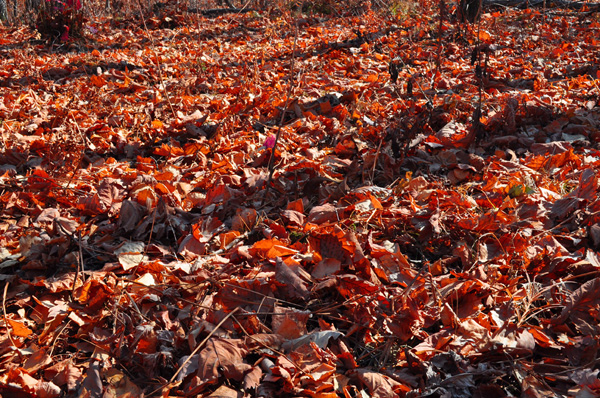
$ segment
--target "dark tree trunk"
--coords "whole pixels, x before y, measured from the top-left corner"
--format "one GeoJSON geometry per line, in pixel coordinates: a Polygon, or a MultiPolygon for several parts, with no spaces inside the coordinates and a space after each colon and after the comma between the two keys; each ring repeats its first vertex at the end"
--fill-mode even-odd
{"type": "Polygon", "coordinates": [[[26,4],[27,11],[30,12],[38,10],[40,5],[41,0],[26,0],[25,4],[26,4]]]}
{"type": "Polygon", "coordinates": [[[461,0],[459,6],[459,10],[462,22],[466,22],[475,23],[480,15],[482,6],[482,0],[461,0]]]}
{"type": "Polygon", "coordinates": [[[2,22],[6,22],[8,18],[7,4],[6,0],[0,0],[0,19],[2,22]]]}

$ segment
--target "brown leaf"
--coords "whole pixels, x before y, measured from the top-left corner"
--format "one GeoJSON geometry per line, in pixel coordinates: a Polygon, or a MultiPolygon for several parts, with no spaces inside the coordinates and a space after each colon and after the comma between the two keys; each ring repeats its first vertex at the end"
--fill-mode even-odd
{"type": "Polygon", "coordinates": [[[219,376],[221,370],[224,377],[238,381],[242,381],[246,372],[252,368],[252,366],[244,363],[243,360],[247,353],[242,340],[238,340],[217,338],[212,338],[208,340],[205,348],[199,353],[197,374],[203,384],[210,384],[216,382],[219,376]]]}
{"type": "Polygon", "coordinates": [[[82,392],[80,395],[81,397],[98,398],[102,398],[103,389],[103,385],[100,373],[100,365],[99,360],[91,359],[86,375],[82,383],[82,392]]]}
{"type": "Polygon", "coordinates": [[[113,393],[115,397],[124,398],[136,398],[141,396],[142,392],[138,386],[134,384],[126,374],[115,368],[111,368],[104,372],[103,371],[103,376],[108,383],[107,390],[113,393]]]}
{"type": "Polygon", "coordinates": [[[306,325],[311,313],[308,311],[304,311],[278,306],[280,305],[275,305],[274,312],[275,313],[272,317],[272,328],[273,332],[278,334],[287,339],[293,339],[305,334],[307,333],[306,325]]]}
{"type": "Polygon", "coordinates": [[[27,360],[23,365],[23,369],[24,369],[28,372],[33,374],[37,372],[41,368],[51,363],[52,363],[52,359],[47,353],[45,349],[40,349],[33,353],[27,360]]]}
{"type": "Polygon", "coordinates": [[[138,203],[130,200],[126,200],[122,202],[120,210],[119,215],[118,225],[123,231],[128,233],[134,231],[137,226],[142,220],[146,212],[146,208],[138,203]]]}
{"type": "Polygon", "coordinates": [[[73,391],[81,382],[83,378],[81,370],[72,363],[71,360],[64,360],[45,370],[44,374],[47,379],[51,379],[57,385],[61,387],[66,386],[68,391],[73,391]]]}
{"type": "Polygon", "coordinates": [[[524,329],[519,332],[516,335],[517,347],[520,348],[532,351],[535,347],[536,342],[534,337],[528,330],[524,329]]]}
{"type": "Polygon", "coordinates": [[[598,187],[598,179],[596,176],[596,171],[591,168],[586,168],[581,174],[579,179],[579,183],[576,188],[568,196],[575,197],[590,200],[594,199],[596,195],[598,187]]]}
{"type": "Polygon", "coordinates": [[[35,393],[38,398],[56,398],[60,396],[62,392],[58,386],[51,382],[40,381],[35,388],[35,393]]]}
{"type": "Polygon", "coordinates": [[[208,398],[242,398],[244,394],[242,392],[238,391],[235,390],[227,386],[220,386],[219,388],[209,395],[205,396],[208,398]]]}
{"type": "Polygon", "coordinates": [[[541,376],[530,375],[524,378],[521,385],[521,398],[543,398],[552,397],[556,396],[555,392],[545,383],[541,380],[541,376]]]}
{"type": "Polygon", "coordinates": [[[314,268],[311,274],[313,277],[319,279],[336,273],[341,270],[341,263],[339,260],[332,258],[326,258],[319,262],[314,268]]]}
{"type": "Polygon", "coordinates": [[[201,242],[191,234],[185,237],[181,242],[177,250],[180,255],[189,260],[196,258],[206,253],[206,249],[207,243],[201,242]]]}
{"type": "Polygon", "coordinates": [[[310,210],[308,218],[308,222],[316,224],[322,224],[328,222],[336,222],[339,220],[338,209],[333,205],[328,203],[321,206],[315,206],[310,210]]]}
{"type": "Polygon", "coordinates": [[[307,299],[311,292],[308,290],[306,282],[301,279],[294,271],[279,258],[277,258],[276,264],[275,275],[276,281],[288,287],[285,291],[288,297],[298,299],[307,299]]]}
{"type": "Polygon", "coordinates": [[[258,333],[253,335],[245,337],[245,346],[250,350],[264,348],[270,348],[274,350],[278,350],[280,348],[283,341],[282,336],[276,334],[258,333]]]}
{"type": "Polygon", "coordinates": [[[121,198],[123,189],[118,180],[108,178],[103,180],[98,188],[98,192],[87,197],[82,197],[78,207],[87,214],[97,214],[106,213],[111,207],[114,202],[121,198]]]}
{"type": "Polygon", "coordinates": [[[259,366],[255,366],[245,374],[243,382],[243,386],[245,390],[254,389],[259,386],[263,373],[259,366]]]}
{"type": "Polygon", "coordinates": [[[252,229],[256,223],[257,219],[257,214],[256,210],[246,208],[242,209],[240,208],[236,210],[236,214],[232,221],[232,225],[231,229],[234,231],[244,232],[252,229]]]}
{"type": "Polygon", "coordinates": [[[397,398],[398,394],[397,389],[402,385],[389,377],[377,372],[363,368],[355,370],[356,374],[361,382],[368,390],[370,397],[377,398],[397,398]]]}
{"type": "Polygon", "coordinates": [[[305,215],[297,211],[291,210],[285,210],[281,212],[281,216],[286,223],[287,225],[291,225],[295,227],[299,227],[303,226],[305,222],[305,215]]]}
{"type": "Polygon", "coordinates": [[[557,324],[562,324],[571,316],[575,322],[580,318],[588,318],[592,315],[588,314],[592,309],[597,307],[600,300],[600,278],[595,278],[583,284],[567,297],[564,307],[560,315],[553,318],[553,322],[557,324]]]}

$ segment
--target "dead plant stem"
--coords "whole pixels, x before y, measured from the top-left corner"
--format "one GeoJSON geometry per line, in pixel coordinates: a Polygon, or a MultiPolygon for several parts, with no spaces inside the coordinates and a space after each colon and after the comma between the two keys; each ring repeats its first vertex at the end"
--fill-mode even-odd
{"type": "Polygon", "coordinates": [[[58,332],[53,339],[49,353],[48,352],[49,357],[52,357],[56,344],[61,335],[66,329],[72,321],[70,318],[67,321],[58,332]]]}
{"type": "Polygon", "coordinates": [[[4,287],[2,304],[4,321],[7,332],[7,335],[11,343],[11,344],[15,349],[20,359],[23,359],[22,355],[18,349],[18,348],[12,336],[11,329],[8,322],[6,307],[5,302],[6,304],[6,297],[9,284],[9,282],[7,282],[4,287]]]}
{"type": "Polygon", "coordinates": [[[262,204],[264,204],[267,198],[274,172],[276,167],[274,163],[275,153],[280,137],[285,116],[289,103],[290,98],[295,85],[294,83],[295,65],[295,55],[297,46],[298,30],[298,25],[296,21],[294,21],[294,37],[290,70],[290,77],[289,84],[281,116],[278,125],[274,143],[271,152],[268,165],[269,175],[266,184],[262,204]]]}
{"type": "Polygon", "coordinates": [[[375,157],[374,162],[371,173],[371,177],[370,179],[371,184],[374,184],[374,176],[378,160],[381,148],[384,138],[382,137],[378,146],[375,157]]]}
{"type": "Polygon", "coordinates": [[[155,44],[147,26],[144,15],[140,0],[137,1],[140,12],[140,16],[142,20],[145,32],[149,39],[150,40],[152,52],[154,56],[162,89],[170,109],[174,118],[177,118],[177,116],[170,99],[170,97],[165,84],[162,72],[162,64],[156,50],[155,44]]]}
{"type": "MultiPolygon", "coordinates": [[[[169,384],[174,382],[177,377],[181,371],[193,357],[205,344],[227,320],[235,314],[239,309],[237,306],[236,308],[225,316],[207,336],[200,342],[190,354],[186,360],[181,364],[177,370],[173,375],[169,381],[169,384]]],[[[156,391],[148,395],[152,396],[156,391]]]]}
{"type": "Polygon", "coordinates": [[[74,278],[73,285],[71,291],[71,299],[73,300],[77,282],[81,271],[82,277],[82,284],[86,283],[85,282],[85,275],[84,262],[81,238],[81,231],[78,231],[78,239],[77,239],[79,254],[79,260],[77,266],[76,273],[74,278]]]}
{"type": "Polygon", "coordinates": [[[294,366],[295,366],[300,373],[304,373],[303,369],[291,358],[283,352],[278,350],[273,347],[269,346],[265,344],[261,341],[248,333],[238,320],[234,317],[233,316],[233,320],[235,321],[246,336],[253,341],[267,349],[272,351],[284,357],[294,366]]]}

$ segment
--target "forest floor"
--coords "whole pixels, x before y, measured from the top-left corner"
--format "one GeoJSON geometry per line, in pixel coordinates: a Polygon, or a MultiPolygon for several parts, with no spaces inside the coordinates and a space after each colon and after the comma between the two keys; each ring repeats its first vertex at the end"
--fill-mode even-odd
{"type": "Polygon", "coordinates": [[[355,9],[347,16],[249,12],[211,16],[165,9],[147,17],[87,21],[85,38],[47,45],[28,27],[3,27],[0,33],[0,269],[3,315],[0,319],[0,395],[7,397],[137,397],[141,396],[264,397],[592,397],[600,395],[598,347],[600,343],[600,201],[598,197],[600,122],[599,94],[600,23],[599,14],[552,9],[487,9],[476,26],[459,23],[450,9],[440,25],[438,5],[421,2],[385,10],[355,9]]]}

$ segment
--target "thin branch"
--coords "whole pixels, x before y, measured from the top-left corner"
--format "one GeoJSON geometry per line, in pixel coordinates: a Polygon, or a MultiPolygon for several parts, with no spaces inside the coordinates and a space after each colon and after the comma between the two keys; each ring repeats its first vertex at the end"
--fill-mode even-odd
{"type": "Polygon", "coordinates": [[[181,364],[177,370],[173,375],[166,385],[164,385],[149,394],[149,396],[152,396],[163,388],[173,383],[174,381],[185,366],[190,362],[193,357],[205,344],[216,332],[223,324],[239,310],[239,307],[237,307],[225,316],[215,327],[208,335],[207,337],[202,340],[190,354],[186,360],[181,364]]]}
{"type": "Polygon", "coordinates": [[[269,174],[263,198],[263,205],[266,200],[270,187],[275,169],[276,168],[274,164],[275,154],[281,133],[281,131],[287,109],[289,105],[289,102],[294,85],[295,61],[295,56],[297,44],[298,32],[298,25],[296,21],[294,24],[295,28],[291,65],[290,72],[290,80],[282,114],[278,126],[274,143],[271,152],[268,166],[269,174]]]}
{"type": "Polygon", "coordinates": [[[48,354],[50,358],[51,357],[52,357],[56,344],[60,336],[66,329],[72,321],[70,318],[68,320],[58,332],[53,339],[52,343],[51,344],[51,348],[48,354]]]}
{"type": "Polygon", "coordinates": [[[24,359],[18,348],[12,336],[11,332],[11,328],[8,322],[7,315],[6,307],[5,305],[7,292],[9,284],[9,282],[8,281],[5,285],[3,295],[3,299],[2,304],[4,321],[7,332],[7,335],[12,345],[15,349],[20,359],[24,359]]]}
{"type": "Polygon", "coordinates": [[[74,298],[74,294],[76,287],[77,281],[79,278],[80,271],[82,274],[82,284],[86,283],[85,282],[85,279],[83,259],[83,254],[81,240],[81,233],[82,232],[78,231],[78,239],[77,239],[79,251],[79,260],[77,266],[76,273],[73,281],[73,285],[71,291],[71,297],[72,301],[74,298]]]}
{"type": "Polygon", "coordinates": [[[371,184],[374,184],[374,176],[378,160],[382,144],[384,140],[384,139],[383,135],[378,146],[375,157],[373,166],[371,172],[371,179],[370,177],[371,184]]]}
{"type": "Polygon", "coordinates": [[[140,16],[142,20],[144,27],[146,33],[151,43],[153,53],[158,70],[158,74],[162,88],[164,94],[170,109],[174,118],[177,118],[177,116],[170,99],[170,97],[166,87],[162,73],[162,65],[159,58],[156,50],[154,41],[150,33],[146,23],[143,11],[140,0],[137,1],[140,12],[140,16]]]}
{"type": "Polygon", "coordinates": [[[170,383],[174,381],[183,368],[191,359],[204,345],[216,332],[223,324],[239,310],[239,307],[237,307],[226,315],[215,327],[196,347],[190,354],[187,359],[183,362],[179,368],[171,378],[169,381],[170,383]]]}

